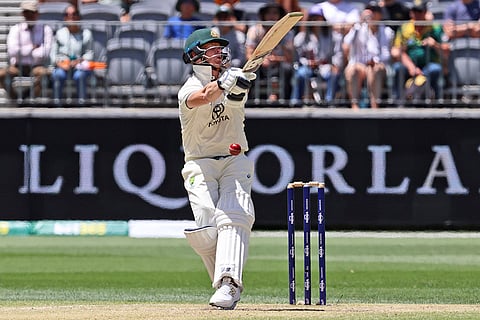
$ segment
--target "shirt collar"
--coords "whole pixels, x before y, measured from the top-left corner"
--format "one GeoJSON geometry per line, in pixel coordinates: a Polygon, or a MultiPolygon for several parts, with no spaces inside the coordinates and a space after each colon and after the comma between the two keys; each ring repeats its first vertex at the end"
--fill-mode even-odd
{"type": "Polygon", "coordinates": [[[194,74],[200,79],[202,83],[207,83],[212,81],[212,67],[207,65],[200,65],[194,64],[193,67],[194,74]]]}

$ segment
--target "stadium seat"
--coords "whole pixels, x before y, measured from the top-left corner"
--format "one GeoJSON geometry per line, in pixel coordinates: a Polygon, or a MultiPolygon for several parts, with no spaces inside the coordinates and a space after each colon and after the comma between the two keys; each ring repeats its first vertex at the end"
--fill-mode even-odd
{"type": "MultiPolygon", "coordinates": [[[[163,31],[163,26],[158,24],[153,21],[143,21],[139,23],[138,21],[133,21],[131,22],[124,22],[116,29],[115,34],[115,38],[122,39],[143,39],[148,42],[150,46],[162,35],[163,31]]],[[[147,48],[148,50],[151,48],[147,48]]]]}
{"type": "Polygon", "coordinates": [[[149,78],[150,78],[152,87],[149,89],[149,93],[154,96],[156,101],[161,101],[172,102],[176,97],[178,91],[191,73],[191,64],[185,64],[182,58],[184,42],[183,40],[170,40],[162,39],[155,43],[150,51],[147,61],[149,78]]]}
{"type": "Polygon", "coordinates": [[[145,90],[147,82],[146,71],[146,65],[149,43],[141,39],[119,39],[115,38],[108,41],[107,46],[107,64],[105,90],[110,103],[115,104],[112,98],[120,98],[127,97],[131,99],[138,97],[145,97],[145,90]]]}
{"type": "Polygon", "coordinates": [[[101,20],[89,20],[87,21],[82,21],[82,26],[87,29],[88,29],[92,32],[93,40],[93,46],[92,50],[94,51],[94,61],[106,61],[106,46],[109,39],[113,38],[114,34],[113,26],[110,25],[107,21],[101,20]]]}
{"type": "Polygon", "coordinates": [[[90,4],[84,4],[79,7],[79,9],[82,20],[95,20],[116,21],[120,21],[121,13],[121,7],[113,5],[108,5],[96,3],[92,3],[90,4]]]}
{"type": "Polygon", "coordinates": [[[480,38],[458,38],[451,41],[451,52],[449,58],[449,67],[451,78],[450,78],[452,87],[451,90],[454,97],[458,94],[462,96],[465,99],[469,99],[473,96],[480,98],[480,38]]]}
{"type": "Polygon", "coordinates": [[[41,20],[46,20],[63,21],[64,19],[64,15],[65,9],[71,4],[67,2],[44,2],[38,4],[38,11],[39,15],[38,19],[41,20]]]}
{"type": "Polygon", "coordinates": [[[39,13],[38,20],[45,22],[55,31],[63,26],[64,16],[65,9],[71,4],[67,2],[45,2],[38,4],[38,11],[39,13]]]}
{"type": "Polygon", "coordinates": [[[158,2],[140,2],[133,4],[130,8],[129,13],[131,21],[145,20],[166,21],[174,13],[170,4],[164,1],[160,1],[158,2]]]}

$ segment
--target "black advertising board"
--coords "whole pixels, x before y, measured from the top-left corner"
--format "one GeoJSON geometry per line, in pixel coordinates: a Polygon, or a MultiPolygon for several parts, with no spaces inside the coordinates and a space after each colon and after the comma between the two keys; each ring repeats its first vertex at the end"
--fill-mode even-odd
{"type": "MultiPolygon", "coordinates": [[[[430,117],[410,111],[401,116],[365,114],[354,115],[316,114],[273,111],[271,116],[254,112],[247,114],[246,128],[250,145],[249,155],[256,162],[256,175],[253,186],[253,195],[256,211],[256,228],[286,228],[286,184],[292,181],[324,181],[327,187],[326,200],[327,229],[480,229],[480,118],[471,115],[454,117],[445,111],[430,117]]],[[[175,112],[143,115],[123,113],[119,116],[85,112],[89,116],[74,116],[49,110],[46,114],[28,113],[0,118],[0,175],[0,220],[32,220],[55,219],[64,220],[192,219],[180,173],[183,163],[179,123],[175,112]]]]}

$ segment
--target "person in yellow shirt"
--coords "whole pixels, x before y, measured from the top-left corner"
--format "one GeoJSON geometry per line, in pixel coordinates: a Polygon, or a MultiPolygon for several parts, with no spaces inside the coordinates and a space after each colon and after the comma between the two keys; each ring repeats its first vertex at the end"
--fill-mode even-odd
{"type": "Polygon", "coordinates": [[[414,22],[419,21],[426,21],[427,7],[425,2],[416,1],[411,9],[411,21],[407,22],[400,26],[395,37],[392,49],[392,58],[397,61],[393,65],[395,76],[395,83],[394,94],[396,99],[403,99],[405,94],[403,89],[407,79],[420,76],[424,76],[428,85],[426,88],[426,95],[431,97],[430,91],[430,87],[433,91],[434,97],[438,99],[440,90],[439,81],[443,70],[442,64],[447,61],[450,47],[445,36],[442,26],[436,23],[427,24],[414,22]]]}

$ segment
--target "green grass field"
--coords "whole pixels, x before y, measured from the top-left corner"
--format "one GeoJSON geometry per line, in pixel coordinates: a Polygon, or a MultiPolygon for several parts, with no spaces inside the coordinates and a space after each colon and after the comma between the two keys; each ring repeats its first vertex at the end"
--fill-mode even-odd
{"type": "MultiPolygon", "coordinates": [[[[212,292],[208,277],[199,257],[195,255],[184,239],[135,239],[123,237],[2,237],[0,241],[0,308],[35,306],[102,304],[198,304],[204,309],[212,292]]],[[[392,238],[331,236],[327,233],[327,297],[329,305],[386,304],[457,304],[474,305],[480,303],[480,237],[463,238],[423,237],[392,238]]],[[[288,307],[288,286],[286,237],[261,234],[251,237],[250,254],[244,274],[245,289],[240,305],[281,305],[288,307]]],[[[297,299],[301,299],[303,294],[302,256],[301,239],[297,238],[297,299]]],[[[477,319],[478,313],[468,311],[462,315],[457,312],[450,313],[448,318],[477,319]]],[[[312,268],[314,284],[318,281],[318,258],[313,254],[312,268]]],[[[318,286],[314,286],[311,300],[318,300],[318,286]]],[[[437,315],[433,319],[448,319],[437,315]]],[[[311,241],[316,244],[316,237],[311,241]]],[[[431,319],[420,317],[415,319],[431,319]]]]}

